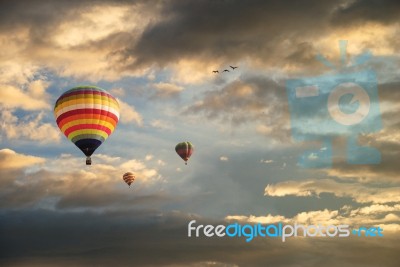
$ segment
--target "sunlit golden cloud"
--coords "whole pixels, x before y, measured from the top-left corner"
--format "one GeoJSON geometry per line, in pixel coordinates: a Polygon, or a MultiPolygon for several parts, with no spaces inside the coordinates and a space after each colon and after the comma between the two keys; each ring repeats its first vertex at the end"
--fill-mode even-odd
{"type": "Polygon", "coordinates": [[[26,110],[49,110],[50,106],[48,102],[48,96],[45,92],[45,87],[43,81],[34,81],[28,85],[28,89],[24,90],[14,86],[8,85],[0,85],[2,89],[0,93],[0,105],[1,105],[7,108],[20,108],[26,110]]]}
{"type": "MultiPolygon", "coordinates": [[[[346,224],[355,227],[362,225],[363,226],[371,226],[369,225],[381,226],[384,230],[385,234],[389,233],[391,234],[396,233],[400,230],[399,226],[400,216],[396,214],[389,212],[395,210],[398,214],[399,210],[397,206],[392,209],[380,210],[380,213],[367,213],[361,214],[356,212],[360,209],[353,210],[351,207],[346,206],[339,210],[328,210],[328,209],[313,211],[301,212],[290,218],[280,215],[273,215],[269,214],[265,216],[243,215],[229,215],[225,217],[225,220],[229,222],[236,221],[243,223],[250,223],[255,224],[259,223],[264,224],[289,223],[293,224],[296,223],[306,225],[320,224],[327,225],[333,225],[346,224]]],[[[363,209],[370,209],[372,208],[367,206],[363,209]]]]}
{"type": "Polygon", "coordinates": [[[294,196],[300,196],[305,197],[314,195],[318,196],[322,193],[331,193],[338,197],[350,197],[360,203],[383,203],[400,202],[400,197],[398,193],[400,187],[390,186],[392,187],[377,187],[372,185],[356,183],[337,182],[337,181],[329,179],[319,179],[321,180],[316,180],[294,181],[294,180],[282,182],[275,184],[269,184],[265,189],[265,196],[273,196],[280,197],[293,195],[294,196]]]}
{"type": "Polygon", "coordinates": [[[19,169],[29,167],[34,165],[39,164],[45,163],[46,159],[44,158],[39,157],[35,156],[16,153],[16,152],[10,149],[5,148],[0,150],[0,169],[6,170],[9,169],[19,169]]]}
{"type": "MultiPolygon", "coordinates": [[[[141,192],[132,198],[155,194],[160,194],[157,184],[162,184],[163,177],[157,169],[149,167],[143,161],[134,159],[129,160],[98,154],[92,158],[96,161],[96,168],[82,168],[82,159],[73,157],[68,154],[64,154],[54,159],[49,159],[21,154],[9,149],[1,149],[0,154],[0,170],[4,179],[2,183],[7,183],[7,190],[0,190],[4,201],[2,206],[8,205],[17,207],[32,206],[42,207],[42,202],[46,202],[47,207],[64,207],[77,208],[81,205],[94,208],[112,206],[120,201],[120,196],[125,196],[122,198],[130,199],[129,192],[121,189],[126,187],[122,178],[123,172],[130,171],[135,173],[136,179],[133,186],[140,188],[141,192]],[[17,179],[12,171],[24,171],[17,179]],[[94,186],[97,190],[93,191],[94,186]]],[[[164,164],[157,163],[160,167],[164,164]]]]}

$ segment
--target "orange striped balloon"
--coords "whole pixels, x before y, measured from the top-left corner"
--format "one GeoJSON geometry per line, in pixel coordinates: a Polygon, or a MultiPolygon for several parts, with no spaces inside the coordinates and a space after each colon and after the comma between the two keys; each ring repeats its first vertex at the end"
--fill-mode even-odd
{"type": "Polygon", "coordinates": [[[91,162],[90,157],[94,152],[111,134],[115,129],[119,119],[119,105],[116,99],[106,91],[98,87],[92,86],[80,86],[71,89],[62,94],[56,102],[54,109],[54,113],[57,124],[61,131],[71,141],[87,156],[86,164],[90,166],[91,162]]]}
{"type": "Polygon", "coordinates": [[[128,172],[123,175],[123,179],[125,182],[126,183],[130,186],[131,184],[135,179],[135,177],[133,173],[132,172],[128,172]]]}

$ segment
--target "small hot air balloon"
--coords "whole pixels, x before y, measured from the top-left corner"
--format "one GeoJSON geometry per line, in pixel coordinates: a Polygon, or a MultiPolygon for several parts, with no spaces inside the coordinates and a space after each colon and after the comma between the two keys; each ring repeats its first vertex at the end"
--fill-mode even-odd
{"type": "Polygon", "coordinates": [[[86,165],[91,165],[91,156],[94,152],[111,134],[114,131],[119,119],[119,105],[116,99],[106,91],[98,87],[92,86],[79,86],[69,90],[60,96],[56,102],[54,109],[54,113],[57,124],[61,131],[71,141],[86,155],[86,165]]]}
{"type": "Polygon", "coordinates": [[[123,175],[123,179],[125,182],[126,183],[130,186],[131,184],[135,179],[135,177],[133,173],[132,172],[128,172],[123,175]]]}
{"type": "Polygon", "coordinates": [[[179,156],[185,161],[185,165],[187,165],[187,162],[192,154],[194,150],[194,146],[189,142],[182,142],[178,144],[177,144],[175,148],[176,151],[179,156]]]}

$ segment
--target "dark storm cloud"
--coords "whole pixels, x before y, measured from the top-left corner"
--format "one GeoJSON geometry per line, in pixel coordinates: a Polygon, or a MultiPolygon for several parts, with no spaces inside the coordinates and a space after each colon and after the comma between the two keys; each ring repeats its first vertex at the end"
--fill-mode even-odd
{"type": "Polygon", "coordinates": [[[396,81],[398,82],[392,82],[388,83],[380,84],[378,89],[379,95],[379,99],[382,103],[384,101],[389,102],[393,102],[398,103],[399,100],[400,102],[400,81],[396,81]]]}
{"type": "Polygon", "coordinates": [[[111,191],[106,188],[99,193],[98,191],[94,192],[90,190],[85,189],[70,193],[61,198],[56,204],[56,208],[62,209],[75,208],[100,208],[116,206],[120,208],[121,207],[146,206],[159,207],[166,203],[172,204],[179,199],[177,198],[161,194],[156,194],[140,196],[135,196],[123,195],[118,191],[111,191]]]}
{"type": "Polygon", "coordinates": [[[26,26],[31,25],[34,27],[45,26],[51,24],[55,21],[63,19],[67,12],[70,11],[70,7],[75,6],[76,8],[80,8],[80,3],[84,3],[84,1],[46,1],[35,0],[31,1],[1,1],[0,6],[0,21],[1,29],[3,30],[20,26],[26,26]]]}
{"type": "Polygon", "coordinates": [[[120,6],[133,7],[140,4],[140,9],[137,14],[148,16],[155,15],[154,20],[145,20],[148,24],[143,31],[135,29],[131,32],[113,32],[99,40],[83,43],[74,48],[89,48],[94,51],[104,51],[112,69],[130,70],[153,65],[165,66],[183,59],[213,60],[225,64],[233,64],[244,59],[252,59],[274,67],[290,66],[292,65],[314,69],[321,65],[313,58],[318,52],[313,43],[326,35],[335,31],[337,25],[343,20],[348,21],[346,25],[350,26],[358,21],[368,21],[389,22],[384,14],[388,11],[388,17],[395,17],[398,7],[394,1],[385,1],[381,4],[376,1],[357,1],[346,6],[337,1],[300,0],[295,2],[274,0],[268,1],[257,0],[249,1],[163,1],[154,5],[144,1],[1,1],[0,6],[0,30],[9,33],[19,28],[29,29],[31,47],[49,45],[52,37],[63,22],[79,19],[82,13],[94,7],[111,6],[120,6]],[[158,12],[142,12],[152,10],[158,12]],[[381,16],[374,16],[375,12],[381,16]]]}
{"type": "Polygon", "coordinates": [[[140,3],[140,0],[66,0],[62,1],[42,0],[15,1],[11,0],[4,0],[0,2],[0,24],[2,29],[21,26],[30,26],[34,27],[39,26],[45,26],[50,25],[56,21],[60,21],[65,19],[65,15],[72,11],[79,12],[96,5],[102,6],[100,5],[112,4],[119,5],[140,3]]]}
{"type": "Polygon", "coordinates": [[[364,23],[369,21],[383,23],[390,23],[397,22],[400,15],[400,2],[396,0],[357,0],[355,1],[349,1],[349,5],[344,5],[336,10],[332,18],[332,22],[339,25],[343,26],[347,26],[354,23],[364,23]]]}
{"type": "MultiPolygon", "coordinates": [[[[27,185],[23,183],[28,179],[33,177],[30,175],[26,175],[23,170],[14,170],[0,169],[0,174],[2,178],[0,181],[1,188],[0,191],[0,208],[12,208],[28,206],[34,205],[36,203],[42,198],[47,195],[46,190],[47,188],[52,186],[52,182],[44,183],[44,181],[40,179],[35,181],[31,180],[27,185]]],[[[38,172],[39,176],[44,175],[45,172],[38,172]]]]}
{"type": "Polygon", "coordinates": [[[400,247],[395,236],[386,236],[378,240],[365,238],[327,238],[289,239],[284,243],[277,239],[267,238],[258,238],[247,244],[243,238],[187,238],[187,223],[194,219],[200,224],[226,224],[225,222],[211,221],[195,216],[178,212],[162,213],[132,210],[128,213],[109,212],[99,213],[76,212],[72,213],[64,213],[42,210],[32,210],[30,211],[12,211],[0,213],[0,262],[2,266],[116,266],[163,266],[172,265],[191,266],[194,262],[201,266],[207,266],[205,262],[218,262],[243,266],[346,266],[380,266],[393,267],[398,266],[397,254],[400,247]]]}
{"type": "Polygon", "coordinates": [[[194,2],[171,1],[164,7],[162,15],[165,19],[155,24],[149,25],[133,48],[126,51],[139,56],[137,65],[156,63],[164,65],[179,58],[208,58],[222,62],[237,62],[243,58],[248,57],[277,65],[293,64],[310,67],[319,64],[315,61],[316,49],[312,43],[329,33],[334,32],[339,25],[349,27],[359,22],[371,21],[381,23],[395,22],[400,12],[398,1],[358,1],[345,5],[346,1],[305,1],[289,1],[198,1],[194,2]]]}
{"type": "Polygon", "coordinates": [[[148,27],[132,50],[139,58],[137,64],[157,63],[163,65],[178,58],[193,57],[204,57],[225,61],[234,62],[246,57],[261,58],[267,62],[277,58],[275,53],[281,54],[285,50],[279,59],[281,61],[285,59],[305,59],[312,49],[311,45],[304,45],[304,41],[297,41],[297,39],[312,39],[329,26],[326,19],[330,14],[337,3],[336,1],[296,1],[295,3],[287,1],[234,1],[170,1],[164,7],[162,15],[165,19],[148,27]],[[289,49],[281,47],[285,41],[289,49]]]}
{"type": "MultiPolygon", "coordinates": [[[[332,170],[328,171],[335,174],[339,177],[353,178],[357,180],[384,184],[389,183],[400,184],[399,174],[400,168],[398,161],[400,154],[400,145],[398,141],[380,140],[378,139],[381,132],[376,134],[367,136],[360,136],[359,141],[360,145],[365,146],[369,146],[378,149],[381,155],[381,160],[379,164],[363,165],[348,164],[346,161],[347,155],[345,155],[333,165],[332,170]]],[[[399,124],[390,130],[390,134],[396,135],[396,134],[400,128],[399,124]]]]}
{"type": "Polygon", "coordinates": [[[316,60],[316,56],[318,53],[311,43],[309,42],[302,42],[304,43],[299,43],[295,49],[285,58],[292,62],[296,62],[305,65],[317,65],[321,66],[321,63],[316,60]]]}

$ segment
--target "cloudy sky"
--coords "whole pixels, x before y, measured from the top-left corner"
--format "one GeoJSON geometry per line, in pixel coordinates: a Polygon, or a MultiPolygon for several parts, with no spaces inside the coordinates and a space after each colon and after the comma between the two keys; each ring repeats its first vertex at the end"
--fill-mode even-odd
{"type": "Polygon", "coordinates": [[[400,111],[400,5],[396,0],[290,1],[238,1],[232,0],[210,1],[77,1],[0,1],[0,262],[2,266],[194,266],[399,266],[400,210],[400,119],[398,115],[400,111]],[[380,165],[353,165],[346,162],[345,136],[333,136],[333,164],[331,168],[311,169],[299,167],[298,158],[304,151],[317,147],[319,142],[299,142],[293,139],[286,86],[286,80],[333,75],[341,65],[338,40],[347,40],[347,63],[356,62],[356,56],[368,51],[373,57],[347,72],[372,69],[376,74],[382,125],[380,131],[359,133],[359,143],[377,148],[381,154],[380,165]],[[77,85],[95,85],[103,88],[118,98],[122,115],[117,129],[95,153],[92,166],[86,166],[83,154],[59,132],[53,114],[54,103],[63,92],[77,85]],[[352,227],[380,225],[384,230],[384,238],[293,238],[284,243],[277,239],[258,238],[249,243],[240,238],[187,238],[187,223],[194,219],[203,224],[258,223],[348,224],[352,227]],[[187,140],[194,144],[195,151],[187,166],[174,152],[176,143],[187,140]],[[126,171],[134,172],[138,177],[130,189],[121,179],[126,171]],[[315,58],[320,54],[338,68],[330,68],[315,58]]]}

